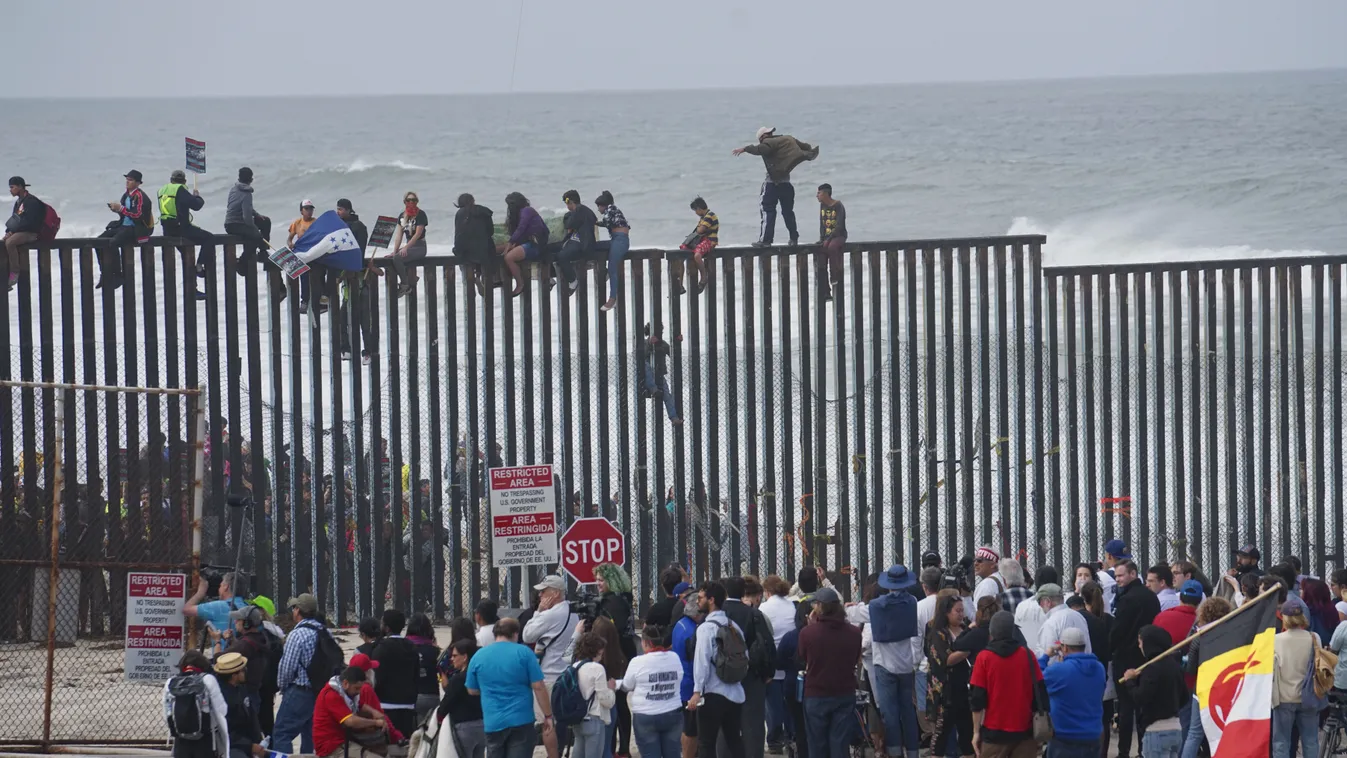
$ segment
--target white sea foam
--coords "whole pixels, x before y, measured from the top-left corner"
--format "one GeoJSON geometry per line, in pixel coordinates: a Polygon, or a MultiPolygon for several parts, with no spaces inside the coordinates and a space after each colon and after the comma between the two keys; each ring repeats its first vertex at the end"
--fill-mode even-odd
{"type": "Polygon", "coordinates": [[[1087,221],[1066,221],[1055,224],[1048,224],[1029,217],[1016,217],[1006,232],[1011,235],[1044,234],[1051,243],[1044,247],[1044,266],[1149,263],[1155,262],[1248,259],[1260,259],[1280,257],[1326,255],[1324,251],[1287,249],[1277,250],[1258,248],[1246,245],[1223,245],[1197,246],[1174,241],[1142,219],[1105,218],[1087,221]]]}

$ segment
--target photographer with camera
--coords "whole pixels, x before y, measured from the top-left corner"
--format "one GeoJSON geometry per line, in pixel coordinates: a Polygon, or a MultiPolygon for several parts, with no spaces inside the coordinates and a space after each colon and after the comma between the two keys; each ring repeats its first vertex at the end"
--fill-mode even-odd
{"type": "MultiPolygon", "coordinates": [[[[609,620],[617,633],[617,640],[622,657],[628,661],[636,657],[636,640],[634,626],[634,598],[632,594],[630,577],[622,567],[611,563],[595,566],[594,573],[597,580],[597,593],[585,593],[572,607],[579,620],[574,632],[574,640],[578,641],[581,635],[595,631],[595,622],[599,617],[609,620]]],[[[625,692],[619,692],[617,698],[617,727],[618,745],[615,753],[622,756],[630,755],[631,727],[632,722],[625,692]]]]}
{"type": "Polygon", "coordinates": [[[240,591],[236,595],[236,589],[242,590],[238,572],[224,573],[219,580],[218,590],[219,600],[201,602],[207,597],[211,582],[208,570],[203,570],[198,579],[197,587],[194,593],[184,604],[182,611],[185,617],[195,617],[201,619],[212,633],[212,653],[218,653],[223,651],[232,635],[233,624],[230,617],[231,613],[245,608],[247,604],[240,591]]]}
{"type": "MultiPolygon", "coordinates": [[[[522,629],[521,638],[524,644],[533,645],[543,676],[543,681],[550,703],[551,689],[557,679],[567,667],[565,656],[575,637],[575,631],[580,620],[571,604],[566,602],[566,582],[560,575],[547,575],[534,589],[539,593],[539,603],[537,611],[522,629]]],[[[542,737],[549,758],[559,758],[558,745],[566,740],[564,729],[559,724],[555,730],[545,730],[542,737]]],[[[544,714],[539,709],[535,709],[536,722],[542,722],[544,714]]]]}

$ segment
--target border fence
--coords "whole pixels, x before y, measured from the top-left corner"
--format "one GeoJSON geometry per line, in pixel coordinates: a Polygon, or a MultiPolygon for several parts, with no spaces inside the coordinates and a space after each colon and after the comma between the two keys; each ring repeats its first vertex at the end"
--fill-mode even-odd
{"type": "MultiPolygon", "coordinates": [[[[1268,557],[1297,552],[1318,572],[1343,556],[1342,273],[1347,256],[1056,268],[1042,268],[1043,236],[851,243],[846,248],[841,286],[831,299],[815,250],[721,248],[707,264],[713,275],[703,295],[678,293],[684,263],[676,251],[636,250],[623,262],[618,307],[605,314],[606,263],[585,262],[580,290],[569,296],[535,265],[523,296],[494,286],[500,274],[436,256],[418,263],[410,293],[399,296],[397,277],[329,277],[315,284],[333,306],[320,316],[301,313],[296,290],[281,300],[275,269],[240,265],[238,241],[224,236],[197,277],[195,255],[163,237],[123,254],[128,283],[117,291],[93,287],[102,260],[116,253],[101,239],[60,239],[32,253],[18,288],[0,295],[9,323],[0,334],[0,380],[206,387],[201,562],[248,572],[252,591],[277,599],[313,590],[336,623],[349,624],[391,602],[445,619],[488,595],[518,606],[541,570],[492,569],[484,481],[489,465],[556,464],[561,529],[579,516],[608,515],[624,530],[638,599],[650,602],[661,565],[685,563],[699,578],[728,569],[787,574],[813,563],[852,580],[934,548],[950,561],[984,543],[1036,566],[1095,559],[1105,539],[1123,537],[1145,563],[1189,557],[1219,571],[1239,543],[1254,542],[1268,557]],[[647,323],[660,325],[672,347],[668,379],[685,423],[670,424],[660,404],[637,394],[643,368],[634,355],[647,323]],[[251,498],[242,523],[230,524],[229,498],[251,498]]],[[[22,523],[41,486],[32,454],[45,449],[50,392],[6,386],[9,412],[0,415],[0,523],[22,523]]],[[[164,418],[138,411],[123,424],[69,429],[67,438],[99,435],[102,449],[77,444],[85,462],[100,459],[110,494],[137,469],[120,463],[149,440],[172,447],[164,418]]],[[[0,537],[0,562],[27,558],[34,544],[0,537]]]]}

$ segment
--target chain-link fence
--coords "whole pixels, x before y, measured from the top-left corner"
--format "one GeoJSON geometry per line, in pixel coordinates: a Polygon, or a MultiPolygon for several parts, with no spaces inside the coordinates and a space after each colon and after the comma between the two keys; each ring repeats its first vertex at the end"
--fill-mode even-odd
{"type": "MultiPolygon", "coordinates": [[[[179,575],[179,594],[190,584],[201,504],[202,421],[197,390],[110,387],[0,380],[19,444],[0,460],[0,665],[10,699],[0,731],[0,743],[122,743],[153,741],[162,731],[161,686],[188,641],[185,629],[159,638],[133,623],[143,601],[129,600],[128,577],[140,572],[179,575]],[[123,666],[129,655],[140,656],[140,668],[152,669],[150,681],[134,681],[123,666]]],[[[180,610],[184,594],[172,599],[169,615],[180,610]]]]}

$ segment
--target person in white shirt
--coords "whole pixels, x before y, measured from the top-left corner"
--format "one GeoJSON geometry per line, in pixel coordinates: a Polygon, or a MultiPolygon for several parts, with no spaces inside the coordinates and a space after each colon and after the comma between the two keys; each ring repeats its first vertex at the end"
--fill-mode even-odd
{"type": "MultiPolygon", "coordinates": [[[[1026,640],[1032,643],[1037,640],[1047,614],[1038,602],[1021,602],[1015,607],[1014,612],[1016,624],[1026,640]]],[[[1036,571],[1034,582],[1036,588],[1049,584],[1060,585],[1060,577],[1056,569],[1051,566],[1043,566],[1036,571]]]]}
{"type": "Polygon", "coordinates": [[[478,604],[474,611],[474,620],[478,628],[475,635],[478,648],[483,648],[495,642],[495,638],[493,629],[495,624],[499,619],[499,605],[495,600],[483,599],[478,604]]]}
{"type": "Polygon", "coordinates": [[[579,620],[566,601],[565,592],[565,580],[557,575],[547,575],[534,589],[540,592],[540,602],[538,610],[524,627],[521,637],[525,644],[533,645],[539,656],[545,682],[549,689],[567,665],[565,658],[569,642],[575,638],[574,630],[579,620]]]}
{"type": "Polygon", "coordinates": [[[576,758],[602,758],[607,740],[607,727],[611,720],[616,698],[614,690],[616,683],[608,678],[602,660],[606,646],[604,638],[596,633],[591,632],[581,635],[576,644],[576,663],[580,694],[589,704],[588,712],[582,722],[571,727],[571,732],[574,738],[570,754],[576,758]]]}
{"type": "Polygon", "coordinates": [[[1060,645],[1062,630],[1069,628],[1079,629],[1085,636],[1085,652],[1089,653],[1093,652],[1089,637],[1089,628],[1085,617],[1065,604],[1062,588],[1056,584],[1043,584],[1035,593],[1035,603],[1045,612],[1045,619],[1037,637],[1027,637],[1036,656],[1048,655],[1051,650],[1060,645]]]}
{"type": "Polygon", "coordinates": [[[696,713],[699,744],[702,758],[717,758],[717,738],[723,733],[731,758],[740,758],[745,754],[742,732],[742,707],[745,699],[744,690],[740,683],[727,683],[720,679],[715,670],[714,660],[717,633],[721,627],[732,626],[742,635],[743,631],[722,610],[727,597],[725,587],[717,582],[705,582],[698,593],[698,604],[706,619],[697,628],[694,657],[693,692],[686,708],[696,713]]]}
{"type": "Polygon", "coordinates": [[[1166,564],[1159,564],[1148,568],[1146,579],[1146,585],[1158,598],[1161,612],[1178,606],[1180,602],[1179,595],[1173,587],[1174,580],[1171,567],[1166,564]]]}
{"type": "Polygon", "coordinates": [[[974,589],[973,602],[975,608],[980,598],[988,596],[998,596],[1006,589],[1006,582],[997,570],[1000,559],[999,553],[989,547],[984,546],[977,549],[974,556],[974,571],[979,579],[974,589]]]}
{"type": "Polygon", "coordinates": [[[683,721],[680,685],[683,672],[681,659],[666,646],[665,631],[656,625],[647,625],[642,632],[643,654],[630,661],[620,686],[621,690],[630,693],[628,704],[633,717],[634,734],[639,754],[644,758],[680,758],[683,721]]]}
{"type": "MultiPolygon", "coordinates": [[[[772,575],[765,578],[762,584],[768,596],[759,608],[771,625],[775,644],[778,648],[788,632],[795,629],[796,606],[789,598],[790,584],[780,576],[772,575]]],[[[767,745],[773,753],[781,752],[787,742],[793,741],[793,725],[786,708],[784,685],[786,670],[777,670],[772,681],[768,683],[765,706],[766,711],[767,745]]]]}
{"type": "Polygon", "coordinates": [[[929,672],[929,663],[923,649],[924,633],[934,615],[937,597],[943,583],[944,571],[935,565],[921,569],[920,582],[926,596],[917,602],[916,609],[918,634],[912,642],[918,665],[915,678],[917,711],[920,716],[926,713],[927,676],[929,672]]]}
{"type": "Polygon", "coordinates": [[[905,755],[909,758],[917,758],[920,738],[917,720],[915,693],[917,661],[922,657],[921,652],[924,630],[916,624],[915,600],[908,591],[917,584],[916,576],[898,563],[879,576],[879,587],[888,591],[870,603],[871,625],[880,624],[872,633],[872,645],[875,678],[873,683],[877,707],[885,723],[885,750],[891,756],[905,755]],[[905,629],[896,626],[904,617],[888,606],[900,606],[911,603],[911,628],[905,629]],[[884,628],[893,623],[894,629],[884,628]]]}

